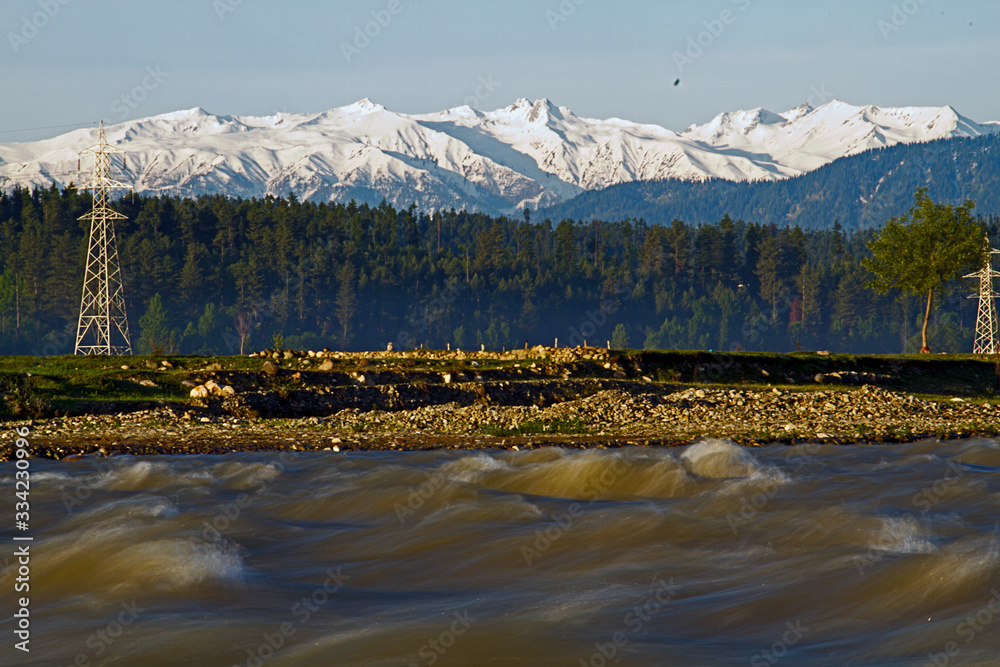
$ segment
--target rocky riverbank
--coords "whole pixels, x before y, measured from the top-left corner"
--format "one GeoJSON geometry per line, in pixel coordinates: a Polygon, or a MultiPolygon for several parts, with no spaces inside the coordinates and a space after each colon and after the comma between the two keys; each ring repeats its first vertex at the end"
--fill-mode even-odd
{"type": "MultiPolygon", "coordinates": [[[[250,450],[403,449],[454,447],[619,446],[625,444],[681,444],[703,436],[728,438],[749,445],[771,442],[889,442],[1000,433],[1000,404],[973,371],[988,379],[978,360],[960,359],[949,366],[951,395],[929,397],[908,391],[935,373],[926,360],[840,360],[822,355],[807,357],[728,355],[675,357],[644,353],[624,355],[594,348],[534,348],[512,352],[451,352],[367,353],[263,351],[244,358],[146,360],[144,377],[127,376],[127,381],[156,390],[172,381],[178,384],[174,397],[167,400],[87,401],[49,417],[8,422],[0,433],[0,459],[11,458],[14,426],[28,425],[34,455],[61,459],[78,455],[212,453],[250,450]]],[[[131,374],[130,364],[115,370],[131,374]]]]}

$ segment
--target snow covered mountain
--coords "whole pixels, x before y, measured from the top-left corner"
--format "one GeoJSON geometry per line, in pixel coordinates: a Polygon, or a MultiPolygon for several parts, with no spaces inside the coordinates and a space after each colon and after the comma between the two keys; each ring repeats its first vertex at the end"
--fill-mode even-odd
{"type": "MultiPolygon", "coordinates": [[[[580,117],[543,99],[532,102],[522,99],[505,108],[485,113],[465,106],[420,116],[396,113],[366,99],[318,114],[280,114],[263,117],[215,116],[197,108],[130,121],[106,128],[108,141],[128,151],[128,165],[121,177],[139,192],[189,196],[217,193],[245,197],[294,193],[299,199],[379,202],[383,197],[395,206],[471,208],[495,213],[542,207],[570,199],[584,191],[637,180],[680,179],[777,180],[805,173],[839,158],[873,148],[938,139],[1000,133],[1000,122],[975,123],[949,108],[899,108],[857,107],[835,100],[815,109],[805,105],[780,114],[761,109],[720,114],[704,125],[693,125],[681,133],[615,118],[600,120],[580,117]]],[[[0,144],[0,188],[82,182],[87,175],[77,171],[77,152],[97,142],[95,127],[36,142],[0,144]]]]}

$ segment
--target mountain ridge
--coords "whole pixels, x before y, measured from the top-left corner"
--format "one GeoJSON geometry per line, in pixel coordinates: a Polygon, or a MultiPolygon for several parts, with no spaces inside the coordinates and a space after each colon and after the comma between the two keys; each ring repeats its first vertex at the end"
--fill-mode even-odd
{"type": "MultiPolygon", "coordinates": [[[[214,194],[248,197],[294,193],[302,200],[385,200],[399,208],[415,203],[422,209],[465,208],[496,214],[561,205],[583,193],[638,181],[778,181],[808,173],[839,159],[874,149],[937,140],[1000,134],[999,122],[977,123],[948,106],[879,108],[873,105],[858,107],[834,99],[816,108],[806,104],[778,114],[762,108],[720,113],[708,122],[676,132],[654,124],[641,124],[615,117],[602,120],[582,117],[544,98],[532,101],[522,98],[503,108],[485,112],[465,105],[427,114],[403,114],[366,99],[317,113],[280,113],[269,116],[215,115],[198,106],[107,126],[108,141],[130,152],[128,166],[120,176],[142,193],[190,196],[214,194]]],[[[82,182],[87,174],[75,171],[78,152],[97,141],[93,127],[34,142],[0,144],[0,188],[82,182]]]]}
{"type": "Polygon", "coordinates": [[[992,134],[873,149],[832,162],[815,170],[793,178],[761,183],[735,182],[718,179],[696,182],[666,181],[645,181],[619,184],[586,193],[560,204],[535,211],[536,218],[591,220],[641,219],[650,224],[668,224],[675,218],[694,225],[715,223],[726,215],[741,220],[784,227],[799,225],[805,229],[830,229],[838,222],[847,230],[877,227],[891,217],[905,214],[913,204],[913,195],[918,187],[927,187],[929,196],[936,201],[958,205],[968,198],[976,202],[976,215],[1000,216],[1000,135],[992,134]]]}

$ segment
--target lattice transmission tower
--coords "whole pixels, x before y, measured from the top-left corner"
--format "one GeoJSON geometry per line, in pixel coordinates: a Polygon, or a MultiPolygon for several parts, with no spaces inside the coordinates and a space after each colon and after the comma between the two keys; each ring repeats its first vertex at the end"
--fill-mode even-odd
{"type": "Polygon", "coordinates": [[[967,297],[979,299],[975,340],[973,354],[995,354],[998,350],[997,336],[998,332],[998,320],[995,299],[998,295],[993,289],[993,278],[1000,276],[1000,272],[993,270],[991,262],[991,256],[1000,252],[990,247],[988,237],[984,235],[983,250],[983,264],[979,271],[965,276],[967,278],[977,278],[981,281],[978,294],[967,297]]]}
{"type": "Polygon", "coordinates": [[[132,190],[131,186],[110,178],[111,154],[125,152],[107,143],[103,126],[101,121],[98,142],[78,155],[93,155],[95,160],[93,176],[83,189],[93,189],[94,204],[92,210],[78,219],[91,221],[91,226],[75,349],[75,354],[132,354],[123,287],[113,222],[127,217],[108,207],[109,192],[118,189],[132,190]]]}

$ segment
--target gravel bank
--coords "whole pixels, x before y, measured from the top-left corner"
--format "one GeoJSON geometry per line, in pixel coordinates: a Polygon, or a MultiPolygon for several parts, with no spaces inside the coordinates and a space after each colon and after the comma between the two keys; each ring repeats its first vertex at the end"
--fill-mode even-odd
{"type": "MultiPolygon", "coordinates": [[[[224,399],[206,401],[204,405],[171,404],[124,414],[95,414],[8,423],[0,434],[0,460],[10,460],[17,426],[29,426],[32,451],[37,456],[63,459],[77,455],[223,453],[236,451],[398,449],[565,446],[618,446],[628,444],[682,444],[703,436],[729,438],[749,446],[773,441],[866,442],[898,442],[933,437],[993,436],[1000,432],[1000,402],[969,402],[958,398],[938,403],[868,385],[819,391],[775,389],[767,390],[684,387],[606,379],[598,384],[592,381],[467,383],[443,386],[437,399],[462,398],[457,400],[408,400],[395,384],[371,396],[394,395],[399,399],[389,410],[347,393],[340,397],[327,389],[313,393],[322,406],[347,401],[358,405],[296,418],[251,418],[240,416],[237,403],[226,409],[224,399]]],[[[280,399],[258,391],[258,402],[280,399]]]]}

